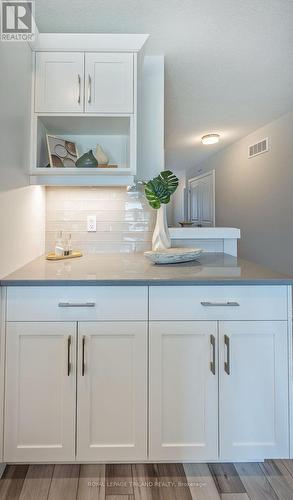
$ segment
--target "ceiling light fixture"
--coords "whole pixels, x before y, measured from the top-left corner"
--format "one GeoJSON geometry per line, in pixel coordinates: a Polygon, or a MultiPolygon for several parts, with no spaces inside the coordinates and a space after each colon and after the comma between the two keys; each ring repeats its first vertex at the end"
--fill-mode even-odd
{"type": "Polygon", "coordinates": [[[218,143],[220,139],[220,135],[218,134],[209,134],[202,136],[201,140],[203,145],[209,145],[213,144],[218,143]]]}

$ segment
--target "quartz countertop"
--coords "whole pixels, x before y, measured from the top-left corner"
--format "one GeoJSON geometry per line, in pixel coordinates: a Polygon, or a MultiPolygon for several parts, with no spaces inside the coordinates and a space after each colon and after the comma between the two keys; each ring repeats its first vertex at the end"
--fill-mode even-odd
{"type": "Polygon", "coordinates": [[[187,285],[293,285],[293,277],[283,275],[255,263],[222,253],[204,253],[198,257],[197,261],[179,264],[157,265],[151,263],[141,254],[98,254],[84,256],[80,258],[60,261],[47,261],[44,256],[38,258],[1,280],[1,286],[14,286],[89,285],[187,285]]]}

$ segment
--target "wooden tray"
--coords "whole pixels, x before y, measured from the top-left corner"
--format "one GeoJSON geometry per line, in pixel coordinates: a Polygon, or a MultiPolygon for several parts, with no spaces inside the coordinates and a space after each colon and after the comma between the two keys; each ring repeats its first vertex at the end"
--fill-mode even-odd
{"type": "Polygon", "coordinates": [[[53,252],[49,253],[46,257],[47,260],[55,261],[62,260],[70,259],[75,258],[82,257],[82,252],[78,251],[74,251],[69,255],[63,256],[57,255],[53,252]]]}

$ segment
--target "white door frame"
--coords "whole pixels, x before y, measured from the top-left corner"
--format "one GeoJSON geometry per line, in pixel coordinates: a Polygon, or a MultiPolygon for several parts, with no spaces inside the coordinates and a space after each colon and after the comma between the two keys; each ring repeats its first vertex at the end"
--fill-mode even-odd
{"type": "Polygon", "coordinates": [[[215,169],[212,170],[204,173],[194,177],[188,179],[187,186],[187,210],[188,220],[191,220],[191,196],[190,198],[191,184],[192,182],[198,180],[207,176],[212,175],[213,185],[213,226],[215,226],[215,221],[216,223],[215,216],[215,182],[216,178],[215,173],[215,169]]]}

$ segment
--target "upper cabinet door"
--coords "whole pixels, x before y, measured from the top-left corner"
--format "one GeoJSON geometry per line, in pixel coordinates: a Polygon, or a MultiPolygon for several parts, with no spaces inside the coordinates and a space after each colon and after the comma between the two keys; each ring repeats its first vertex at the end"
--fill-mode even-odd
{"type": "Polygon", "coordinates": [[[220,459],[232,461],[237,460],[245,461],[253,459],[260,460],[267,458],[289,458],[288,385],[287,322],[277,321],[268,322],[264,321],[220,322],[220,459]]]}
{"type": "Polygon", "coordinates": [[[68,52],[40,52],[36,54],[36,76],[35,99],[35,112],[61,113],[83,112],[84,108],[84,53],[68,52]]]}
{"type": "Polygon", "coordinates": [[[86,98],[85,109],[86,112],[105,113],[133,113],[134,87],[133,80],[134,76],[133,67],[133,53],[85,53],[85,100],[86,98]]]}
{"type": "Polygon", "coordinates": [[[76,347],[76,324],[71,322],[12,322],[7,325],[6,359],[5,434],[4,456],[6,462],[28,462],[73,461],[75,457],[75,416],[76,394],[76,365],[75,361],[76,347]]]}

